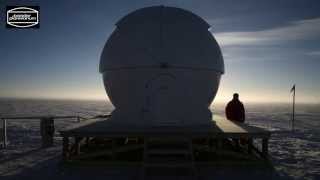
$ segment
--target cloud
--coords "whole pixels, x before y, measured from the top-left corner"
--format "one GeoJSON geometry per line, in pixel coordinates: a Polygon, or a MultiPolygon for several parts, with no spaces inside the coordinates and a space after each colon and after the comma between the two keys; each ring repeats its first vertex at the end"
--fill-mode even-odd
{"type": "Polygon", "coordinates": [[[307,55],[314,56],[320,56],[320,51],[310,51],[312,52],[307,52],[307,55]]]}
{"type": "Polygon", "coordinates": [[[293,22],[286,26],[269,29],[260,31],[242,32],[226,32],[218,33],[214,34],[217,40],[222,46],[238,45],[255,45],[271,43],[276,43],[285,41],[302,40],[311,40],[320,37],[320,18],[316,18],[314,19],[302,20],[293,22]]]}

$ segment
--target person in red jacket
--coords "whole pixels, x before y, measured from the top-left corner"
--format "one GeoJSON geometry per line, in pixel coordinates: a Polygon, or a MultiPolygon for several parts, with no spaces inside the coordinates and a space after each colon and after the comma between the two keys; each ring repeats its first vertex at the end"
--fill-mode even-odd
{"type": "Polygon", "coordinates": [[[234,93],[233,95],[233,99],[227,104],[225,111],[227,119],[233,121],[238,122],[242,122],[242,124],[245,120],[245,110],[244,106],[240,100],[239,102],[239,95],[238,93],[234,93]]]}

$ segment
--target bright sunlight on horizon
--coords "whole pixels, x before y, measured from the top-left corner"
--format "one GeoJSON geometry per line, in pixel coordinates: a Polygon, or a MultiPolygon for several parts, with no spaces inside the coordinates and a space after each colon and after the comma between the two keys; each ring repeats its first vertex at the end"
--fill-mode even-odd
{"type": "Polygon", "coordinates": [[[320,103],[320,70],[320,50],[319,46],[320,34],[320,12],[315,7],[316,1],[308,3],[290,2],[291,8],[287,8],[288,1],[241,2],[235,3],[204,1],[201,6],[197,6],[195,1],[183,1],[157,2],[153,1],[125,2],[113,1],[112,6],[104,1],[94,4],[88,2],[76,3],[60,1],[56,2],[42,1],[38,3],[41,7],[41,25],[39,29],[18,30],[7,29],[4,25],[0,27],[1,45],[0,51],[2,55],[0,63],[0,98],[70,99],[77,99],[108,100],[98,68],[101,53],[105,43],[114,29],[118,20],[128,13],[140,8],[155,5],[161,5],[179,7],[193,12],[201,17],[211,25],[210,31],[216,39],[220,47],[224,58],[225,72],[221,77],[220,87],[213,102],[227,102],[232,98],[232,94],[236,92],[240,94],[240,100],[244,102],[291,102],[290,90],[294,83],[297,87],[297,103],[320,103]]]}

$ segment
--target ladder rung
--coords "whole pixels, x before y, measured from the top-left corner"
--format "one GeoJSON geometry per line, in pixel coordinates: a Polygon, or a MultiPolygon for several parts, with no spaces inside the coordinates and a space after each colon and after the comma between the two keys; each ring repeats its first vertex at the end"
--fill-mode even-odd
{"type": "Polygon", "coordinates": [[[192,140],[187,138],[181,137],[157,137],[153,138],[149,138],[145,139],[144,146],[144,157],[143,172],[145,175],[145,169],[150,167],[150,171],[152,167],[157,168],[172,168],[175,170],[181,168],[188,168],[189,170],[185,172],[191,172],[195,175],[196,173],[194,161],[193,152],[192,140]]]}
{"type": "Polygon", "coordinates": [[[114,151],[117,152],[126,152],[131,150],[135,150],[141,148],[143,148],[143,145],[138,145],[140,144],[136,145],[129,145],[131,146],[127,145],[128,146],[114,148],[114,151]]]}
{"type": "Polygon", "coordinates": [[[147,143],[188,143],[191,141],[185,138],[148,138],[147,141],[147,143]]]}
{"type": "Polygon", "coordinates": [[[144,166],[147,167],[172,167],[170,168],[178,167],[182,167],[193,168],[193,167],[192,163],[176,163],[170,162],[166,163],[162,163],[156,162],[158,163],[145,163],[144,166]]]}
{"type": "Polygon", "coordinates": [[[148,149],[147,154],[153,154],[166,155],[181,154],[186,155],[184,154],[189,154],[193,153],[187,150],[179,149],[156,149],[152,150],[153,149],[149,150],[148,149]]]}

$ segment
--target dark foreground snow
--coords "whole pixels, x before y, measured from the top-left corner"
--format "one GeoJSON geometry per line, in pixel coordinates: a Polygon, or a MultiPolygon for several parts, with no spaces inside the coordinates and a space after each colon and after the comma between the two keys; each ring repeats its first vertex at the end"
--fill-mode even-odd
{"type": "MultiPolygon", "coordinates": [[[[294,132],[289,131],[290,106],[285,104],[254,104],[246,106],[247,123],[267,128],[273,132],[272,138],[270,140],[270,153],[274,167],[274,171],[259,167],[227,167],[218,167],[204,168],[200,169],[201,179],[313,179],[320,179],[320,105],[297,105],[296,125],[297,130],[294,132]]],[[[84,167],[66,166],[61,163],[61,139],[57,132],[54,147],[46,149],[40,149],[39,121],[35,120],[16,120],[8,122],[8,136],[9,144],[7,150],[0,150],[0,180],[13,179],[57,180],[102,179],[139,179],[140,168],[98,167],[84,167]]],[[[28,101],[2,100],[0,103],[0,115],[46,115],[50,114],[63,115],[72,115],[91,116],[110,112],[112,107],[104,102],[66,101],[28,101]]],[[[75,120],[63,120],[54,122],[57,131],[65,126],[75,123],[75,120]]],[[[224,105],[213,105],[213,111],[217,114],[223,115],[224,105]]],[[[155,179],[188,179],[185,177],[174,177],[169,178],[163,176],[155,179]]],[[[159,169],[160,175],[163,170],[159,169]]]]}

